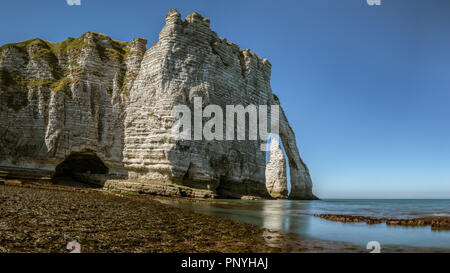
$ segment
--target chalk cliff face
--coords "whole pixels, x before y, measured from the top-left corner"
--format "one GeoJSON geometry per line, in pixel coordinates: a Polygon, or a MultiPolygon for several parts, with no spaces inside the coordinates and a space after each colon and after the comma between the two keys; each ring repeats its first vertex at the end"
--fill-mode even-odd
{"type": "MultiPolygon", "coordinates": [[[[53,172],[62,164],[69,169],[67,161],[74,162],[85,155],[98,157],[107,167],[109,175],[100,182],[106,187],[173,195],[204,197],[224,196],[241,198],[247,196],[270,197],[265,184],[266,153],[259,149],[266,139],[225,141],[175,140],[170,131],[175,120],[171,112],[174,106],[184,104],[194,110],[193,97],[202,97],[203,105],[216,104],[225,109],[225,105],[271,105],[280,103],[270,88],[271,65],[266,59],[262,60],[249,50],[241,50],[238,46],[219,37],[209,28],[209,20],[194,12],[183,21],[176,10],[171,10],[166,17],[166,23],[159,36],[159,41],[146,51],[146,39],[135,39],[131,42],[117,42],[102,34],[89,32],[78,38],[72,38],[56,44],[37,39],[15,44],[7,44],[0,49],[0,169],[22,168],[53,172]]],[[[312,186],[308,170],[299,155],[294,134],[282,110],[280,116],[280,135],[289,160],[292,190],[289,196],[294,199],[313,199],[312,186]]]]}
{"type": "Polygon", "coordinates": [[[123,169],[123,125],[127,95],[134,79],[138,72],[145,51],[146,39],[137,39],[129,43],[115,42],[105,35],[88,32],[79,38],[71,38],[63,42],[54,44],[38,39],[2,46],[0,54],[0,126],[2,133],[0,137],[0,161],[2,166],[8,166],[54,170],[56,165],[60,163],[71,153],[90,151],[94,152],[112,169],[123,169]]]}

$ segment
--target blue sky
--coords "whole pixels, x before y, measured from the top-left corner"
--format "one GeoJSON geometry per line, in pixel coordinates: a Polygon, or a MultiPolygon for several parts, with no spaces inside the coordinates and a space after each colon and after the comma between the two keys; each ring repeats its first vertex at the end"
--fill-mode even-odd
{"type": "Polygon", "coordinates": [[[211,19],[211,26],[220,36],[236,43],[242,48],[249,48],[262,58],[268,58],[272,64],[272,89],[279,97],[296,134],[301,154],[311,171],[315,193],[321,198],[450,198],[450,0],[382,0],[382,6],[368,6],[365,0],[221,1],[145,1],[81,0],[81,6],[68,6],[65,0],[17,0],[2,2],[0,44],[25,40],[36,37],[55,42],[71,37],[77,37],[88,31],[102,32],[117,40],[128,41],[136,37],[147,38],[150,45],[156,42],[167,12],[170,8],[177,8],[183,17],[196,10],[211,19]]]}

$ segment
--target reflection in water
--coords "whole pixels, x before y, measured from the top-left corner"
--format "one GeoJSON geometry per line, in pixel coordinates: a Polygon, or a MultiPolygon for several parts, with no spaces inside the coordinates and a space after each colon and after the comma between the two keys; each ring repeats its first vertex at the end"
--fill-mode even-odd
{"type": "Polygon", "coordinates": [[[285,230],[285,229],[288,224],[289,218],[281,212],[285,211],[279,207],[283,205],[281,202],[274,202],[270,203],[262,203],[262,212],[263,226],[267,229],[263,233],[264,238],[266,242],[269,246],[274,247],[283,248],[283,241],[281,238],[279,231],[285,230]]]}
{"type": "Polygon", "coordinates": [[[181,202],[164,200],[163,202],[180,207],[191,209],[203,214],[219,216],[263,227],[268,229],[264,234],[267,244],[276,247],[281,247],[283,243],[278,232],[291,233],[318,239],[356,243],[364,246],[370,241],[378,241],[383,245],[407,245],[414,246],[450,248],[450,231],[432,232],[430,227],[408,227],[388,226],[384,224],[370,225],[363,223],[342,223],[329,221],[311,216],[315,213],[321,213],[332,212],[336,214],[368,215],[377,217],[403,217],[414,214],[420,216],[432,213],[450,212],[450,201],[446,200],[437,201],[433,200],[408,201],[402,200],[337,200],[305,201],[277,200],[253,201],[231,200],[221,200],[210,202],[181,202]]]}
{"type": "Polygon", "coordinates": [[[277,230],[284,230],[286,226],[286,222],[288,218],[285,216],[283,212],[286,211],[281,207],[285,205],[284,204],[280,202],[270,202],[272,203],[264,202],[266,203],[261,203],[262,205],[262,218],[264,223],[263,225],[265,228],[277,230]]]}

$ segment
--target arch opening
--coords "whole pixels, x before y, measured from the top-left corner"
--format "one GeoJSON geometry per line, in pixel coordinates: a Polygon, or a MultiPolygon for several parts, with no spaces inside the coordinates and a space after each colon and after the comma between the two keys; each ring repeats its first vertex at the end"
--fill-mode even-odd
{"type": "Polygon", "coordinates": [[[100,158],[96,154],[92,153],[72,153],[61,163],[56,167],[55,172],[54,178],[63,177],[69,177],[78,180],[77,176],[81,174],[108,174],[109,170],[100,158]]]}

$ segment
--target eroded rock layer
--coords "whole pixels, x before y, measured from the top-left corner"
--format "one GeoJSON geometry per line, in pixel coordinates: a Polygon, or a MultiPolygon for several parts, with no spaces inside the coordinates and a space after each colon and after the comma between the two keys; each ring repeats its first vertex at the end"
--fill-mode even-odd
{"type": "MultiPolygon", "coordinates": [[[[194,110],[193,97],[201,97],[203,105],[214,104],[226,109],[225,105],[271,105],[280,103],[270,88],[271,65],[266,59],[262,60],[249,50],[241,50],[238,46],[219,37],[209,26],[209,20],[196,13],[189,14],[184,21],[176,10],[170,10],[166,17],[166,24],[160,33],[158,42],[146,51],[146,39],[136,39],[131,42],[117,42],[102,34],[89,32],[78,38],[71,38],[57,44],[38,39],[0,47],[0,113],[0,168],[24,168],[54,172],[58,165],[68,158],[87,158],[98,157],[108,169],[109,176],[100,181],[110,188],[128,188],[152,192],[169,192],[180,189],[188,193],[180,195],[212,197],[219,196],[243,198],[250,196],[270,198],[265,182],[266,152],[259,150],[264,139],[239,141],[203,140],[182,141],[174,139],[170,132],[175,119],[171,112],[174,106],[184,104],[194,110]]],[[[291,199],[314,199],[309,173],[298,152],[294,134],[282,110],[280,116],[280,133],[289,161],[292,188],[291,199]]]]}

